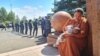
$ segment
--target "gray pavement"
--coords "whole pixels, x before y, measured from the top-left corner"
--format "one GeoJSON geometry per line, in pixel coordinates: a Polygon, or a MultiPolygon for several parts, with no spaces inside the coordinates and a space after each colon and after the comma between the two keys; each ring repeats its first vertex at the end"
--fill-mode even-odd
{"type": "Polygon", "coordinates": [[[11,29],[6,30],[8,31],[3,31],[5,30],[1,31],[0,29],[0,53],[3,53],[15,50],[24,48],[34,46],[38,44],[38,45],[41,44],[45,43],[45,38],[44,38],[39,35],[41,35],[41,31],[40,28],[38,32],[39,32],[38,36],[40,37],[37,37],[29,38],[29,36],[19,34],[15,32],[11,32],[11,29]]]}
{"type": "Polygon", "coordinates": [[[60,56],[58,52],[57,48],[51,47],[52,46],[47,46],[47,44],[41,44],[43,45],[39,45],[35,46],[22,49],[9,52],[0,54],[0,56],[60,56]]]}

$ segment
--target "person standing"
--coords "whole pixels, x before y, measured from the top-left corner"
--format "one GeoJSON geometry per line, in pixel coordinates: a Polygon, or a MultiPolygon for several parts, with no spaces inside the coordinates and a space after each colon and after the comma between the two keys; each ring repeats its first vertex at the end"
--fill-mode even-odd
{"type": "Polygon", "coordinates": [[[24,22],[22,20],[22,34],[24,34],[24,22]]]}
{"type": "Polygon", "coordinates": [[[45,25],[44,30],[44,37],[47,37],[50,32],[51,34],[51,24],[49,19],[51,19],[49,17],[45,17],[45,23],[44,27],[45,25]]]}
{"type": "Polygon", "coordinates": [[[15,26],[16,32],[18,32],[19,34],[20,28],[20,20],[18,19],[16,19],[15,26]]]}
{"type": "Polygon", "coordinates": [[[19,32],[19,23],[17,22],[16,21],[15,26],[16,32],[19,32]]]}
{"type": "Polygon", "coordinates": [[[17,31],[19,34],[20,30],[20,22],[18,22],[17,25],[17,31]]]}
{"type": "Polygon", "coordinates": [[[12,22],[12,31],[16,30],[15,29],[14,22],[12,22]]]}
{"type": "Polygon", "coordinates": [[[37,36],[38,30],[38,20],[36,18],[35,21],[33,23],[33,28],[34,26],[33,33],[33,37],[35,33],[35,36],[37,36]]]}
{"type": "Polygon", "coordinates": [[[29,24],[28,22],[29,26],[30,35],[31,37],[32,29],[32,20],[29,20],[29,24]]]}
{"type": "Polygon", "coordinates": [[[44,32],[45,22],[44,18],[42,18],[41,23],[41,24],[42,36],[44,36],[44,32]]]}
{"type": "Polygon", "coordinates": [[[25,20],[25,33],[27,36],[28,28],[28,22],[29,21],[25,20]]]}
{"type": "Polygon", "coordinates": [[[15,30],[17,33],[17,23],[15,23],[15,30]]]}
{"type": "Polygon", "coordinates": [[[20,23],[20,30],[21,34],[24,34],[24,24],[22,20],[20,23]]]}
{"type": "Polygon", "coordinates": [[[21,21],[20,22],[20,33],[22,33],[21,21]]]}

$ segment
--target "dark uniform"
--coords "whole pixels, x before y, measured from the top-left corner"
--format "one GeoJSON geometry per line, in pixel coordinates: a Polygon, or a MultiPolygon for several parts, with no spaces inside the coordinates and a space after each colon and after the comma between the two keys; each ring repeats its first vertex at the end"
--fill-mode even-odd
{"type": "Polygon", "coordinates": [[[37,18],[33,23],[34,28],[33,31],[33,37],[35,32],[36,32],[35,36],[37,36],[38,30],[38,23],[37,18]]]}
{"type": "Polygon", "coordinates": [[[15,30],[17,33],[17,23],[15,23],[15,30]]]}
{"type": "Polygon", "coordinates": [[[51,34],[51,24],[49,19],[47,18],[46,17],[45,22],[44,32],[44,36],[47,37],[50,32],[51,34]]]}
{"type": "Polygon", "coordinates": [[[31,36],[32,28],[32,20],[29,20],[29,26],[30,34],[31,36]]]}
{"type": "Polygon", "coordinates": [[[12,24],[12,31],[16,30],[15,29],[13,21],[12,24]]]}
{"type": "Polygon", "coordinates": [[[20,32],[20,24],[18,23],[17,27],[17,31],[20,32]]]}
{"type": "Polygon", "coordinates": [[[20,23],[20,31],[23,35],[24,33],[24,25],[22,20],[20,23]]]}
{"type": "Polygon", "coordinates": [[[41,21],[41,24],[42,36],[44,36],[44,33],[45,21],[43,18],[41,21]]]}
{"type": "Polygon", "coordinates": [[[15,23],[15,28],[16,32],[19,32],[19,25],[20,27],[19,23],[15,23]]]}
{"type": "Polygon", "coordinates": [[[25,34],[27,34],[28,30],[28,23],[26,19],[25,24],[25,34]]]}

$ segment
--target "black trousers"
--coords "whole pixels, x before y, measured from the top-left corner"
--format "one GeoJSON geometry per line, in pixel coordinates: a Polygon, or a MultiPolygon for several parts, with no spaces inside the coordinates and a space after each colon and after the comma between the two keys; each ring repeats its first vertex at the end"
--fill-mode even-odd
{"type": "Polygon", "coordinates": [[[27,34],[28,30],[28,28],[25,29],[25,34],[27,34]]]}
{"type": "Polygon", "coordinates": [[[36,37],[38,33],[38,28],[34,28],[33,31],[33,35],[34,37],[34,33],[36,37]]]}
{"type": "Polygon", "coordinates": [[[50,32],[51,34],[51,29],[45,29],[44,32],[44,37],[47,37],[50,32]]]}
{"type": "Polygon", "coordinates": [[[31,37],[32,29],[32,28],[28,29],[30,30],[30,35],[31,37]]]}
{"type": "Polygon", "coordinates": [[[41,28],[42,32],[42,36],[44,36],[44,28],[41,28]]]}

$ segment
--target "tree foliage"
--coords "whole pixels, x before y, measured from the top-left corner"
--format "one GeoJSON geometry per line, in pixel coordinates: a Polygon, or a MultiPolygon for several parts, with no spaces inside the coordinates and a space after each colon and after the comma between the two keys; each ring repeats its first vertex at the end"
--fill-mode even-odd
{"type": "Polygon", "coordinates": [[[15,22],[16,23],[20,23],[20,19],[18,15],[17,15],[15,19],[16,19],[15,22]]]}
{"type": "Polygon", "coordinates": [[[7,16],[7,12],[5,8],[3,7],[1,7],[0,10],[0,21],[2,22],[6,21],[7,16]]]}
{"type": "Polygon", "coordinates": [[[7,16],[7,21],[9,21],[13,22],[15,19],[15,13],[12,11],[11,10],[7,16]]]}
{"type": "Polygon", "coordinates": [[[87,7],[83,5],[85,5],[86,4],[86,0],[82,1],[83,0],[61,0],[59,1],[55,1],[54,3],[54,7],[53,11],[55,12],[60,11],[66,11],[72,14],[73,14],[73,10],[76,8],[80,7],[84,9],[87,7]]]}
{"type": "Polygon", "coordinates": [[[24,16],[23,15],[22,20],[24,24],[25,22],[27,19],[27,18],[28,17],[24,16]]]}
{"type": "Polygon", "coordinates": [[[1,23],[5,26],[6,26],[10,23],[15,21],[15,13],[13,11],[7,12],[7,10],[3,7],[1,7],[0,10],[0,23],[1,23]]]}

